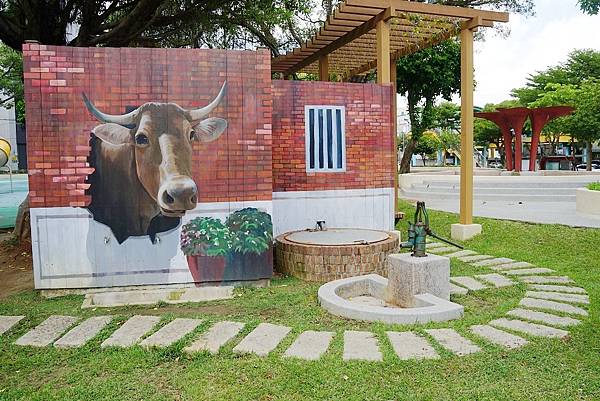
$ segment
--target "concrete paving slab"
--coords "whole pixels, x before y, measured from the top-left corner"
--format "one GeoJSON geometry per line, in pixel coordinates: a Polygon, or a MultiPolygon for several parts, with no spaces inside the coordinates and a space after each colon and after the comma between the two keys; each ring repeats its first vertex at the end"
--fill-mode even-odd
{"type": "Polygon", "coordinates": [[[426,249],[431,249],[436,248],[447,247],[448,245],[448,244],[440,242],[426,242],[426,249]]]}
{"type": "Polygon", "coordinates": [[[380,352],[377,339],[373,333],[362,331],[345,331],[344,336],[343,360],[346,361],[352,360],[375,361],[382,361],[382,353],[380,352]]]}
{"type": "Polygon", "coordinates": [[[49,345],[53,342],[79,319],[71,316],[53,315],[15,341],[15,344],[23,346],[27,346],[44,347],[49,345]]]}
{"type": "Polygon", "coordinates": [[[430,335],[443,347],[449,351],[459,356],[462,356],[478,352],[481,350],[477,345],[462,336],[453,329],[446,328],[444,329],[430,329],[424,330],[430,335]]]}
{"type": "Polygon", "coordinates": [[[107,339],[100,345],[103,348],[111,346],[124,347],[129,347],[135,344],[159,322],[160,318],[156,316],[149,316],[135,315],[129,319],[107,339]]]}
{"type": "Polygon", "coordinates": [[[534,267],[534,265],[528,262],[511,262],[513,263],[508,263],[494,266],[490,266],[490,269],[497,271],[525,268],[534,267]]]}
{"type": "Polygon", "coordinates": [[[543,291],[526,291],[526,297],[564,302],[574,303],[587,304],[591,303],[587,295],[575,294],[564,294],[555,292],[543,291]]]}
{"type": "Polygon", "coordinates": [[[333,338],[334,334],[333,332],[314,331],[306,331],[301,333],[286,351],[283,356],[289,357],[293,357],[306,360],[318,360],[328,350],[330,343],[333,338]]]}
{"type": "Polygon", "coordinates": [[[520,348],[528,343],[527,339],[506,332],[493,327],[488,325],[475,325],[470,327],[470,330],[475,334],[485,339],[494,344],[510,349],[520,348]]]}
{"type": "Polygon", "coordinates": [[[574,314],[582,316],[588,316],[588,312],[582,308],[568,304],[552,301],[540,299],[528,298],[523,298],[519,303],[519,305],[524,307],[538,309],[550,310],[570,314],[574,314]]]}
{"type": "Polygon", "coordinates": [[[488,322],[490,325],[527,334],[531,336],[553,338],[563,338],[568,336],[569,332],[567,331],[539,324],[526,322],[519,320],[513,320],[502,318],[488,322]]]}
{"type": "Polygon", "coordinates": [[[396,354],[401,360],[418,359],[438,359],[439,355],[426,339],[413,332],[394,332],[388,331],[386,333],[391,344],[396,354]]]}
{"type": "Polygon", "coordinates": [[[238,344],[233,350],[236,353],[244,354],[245,353],[253,353],[259,356],[266,356],[277,347],[277,346],[290,331],[290,327],[265,323],[261,323],[238,344]]]}
{"type": "Polygon", "coordinates": [[[559,285],[532,284],[528,287],[535,290],[546,291],[566,293],[579,294],[587,294],[586,289],[579,287],[574,287],[559,285]]]}
{"type": "Polygon", "coordinates": [[[522,282],[533,284],[566,284],[573,283],[573,280],[566,276],[524,276],[519,278],[522,282]]]}
{"type": "Polygon", "coordinates": [[[113,317],[111,316],[95,316],[87,319],[77,326],[72,329],[54,343],[54,346],[58,348],[73,348],[80,347],[84,345],[93,338],[105,327],[109,324],[113,317]]]}
{"type": "Polygon", "coordinates": [[[469,290],[465,288],[452,283],[450,283],[450,294],[465,295],[467,295],[469,290]]]}
{"type": "Polygon", "coordinates": [[[444,255],[445,257],[452,258],[458,258],[468,256],[476,255],[478,253],[477,252],[470,250],[461,250],[459,251],[444,255]]]}
{"type": "Polygon", "coordinates": [[[194,330],[202,323],[201,319],[180,318],[176,318],[142,341],[140,345],[147,348],[154,347],[168,347],[194,330]]]}
{"type": "Polygon", "coordinates": [[[207,351],[213,354],[218,353],[221,347],[238,335],[245,325],[244,323],[227,321],[222,321],[214,324],[209,330],[204,333],[194,342],[189,346],[184,348],[184,351],[188,353],[207,351]]]}
{"type": "Polygon", "coordinates": [[[479,267],[487,267],[496,265],[500,265],[510,263],[515,261],[513,259],[507,258],[502,257],[500,258],[496,258],[483,260],[472,263],[470,263],[474,266],[479,267]]]}
{"type": "Polygon", "coordinates": [[[476,280],[472,277],[468,276],[454,276],[450,277],[450,281],[467,288],[468,289],[473,291],[482,290],[488,288],[487,286],[476,280]]]}
{"type": "Polygon", "coordinates": [[[8,331],[24,318],[26,317],[24,316],[0,316],[0,336],[8,331]]]}
{"type": "Polygon", "coordinates": [[[438,255],[445,254],[443,253],[455,252],[459,250],[459,248],[452,246],[448,246],[444,247],[441,247],[433,249],[431,249],[427,248],[427,252],[432,253],[438,255]]]}
{"type": "Polygon", "coordinates": [[[471,255],[473,256],[459,257],[458,260],[468,263],[485,260],[492,259],[496,258],[495,257],[490,255],[471,255]]]}
{"type": "Polygon", "coordinates": [[[578,325],[582,321],[572,318],[559,316],[548,313],[517,308],[507,312],[507,315],[519,318],[536,322],[544,323],[553,326],[571,326],[578,325]]]}
{"type": "Polygon", "coordinates": [[[495,286],[496,288],[500,288],[514,285],[516,283],[502,275],[495,273],[487,274],[475,275],[474,277],[485,282],[495,286]]]}
{"type": "Polygon", "coordinates": [[[546,268],[530,268],[528,269],[520,269],[504,271],[502,273],[507,275],[516,276],[526,275],[537,274],[545,274],[552,273],[555,271],[554,270],[546,268]]]}

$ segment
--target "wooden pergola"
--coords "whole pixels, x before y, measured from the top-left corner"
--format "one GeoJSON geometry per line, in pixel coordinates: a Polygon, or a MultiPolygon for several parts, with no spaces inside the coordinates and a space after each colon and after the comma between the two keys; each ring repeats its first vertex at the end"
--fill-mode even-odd
{"type": "MultiPolygon", "coordinates": [[[[473,188],[473,33],[480,27],[492,27],[495,22],[508,22],[510,16],[506,13],[401,0],[346,0],[341,2],[337,8],[311,40],[302,46],[272,60],[272,72],[281,73],[287,79],[294,74],[302,72],[318,74],[320,79],[327,82],[332,74],[347,80],[375,69],[377,73],[377,83],[395,85],[396,59],[434,45],[453,37],[460,36],[461,46],[461,174],[460,197],[460,224],[472,225],[473,188]]],[[[395,117],[395,104],[392,111],[395,117]]]]}

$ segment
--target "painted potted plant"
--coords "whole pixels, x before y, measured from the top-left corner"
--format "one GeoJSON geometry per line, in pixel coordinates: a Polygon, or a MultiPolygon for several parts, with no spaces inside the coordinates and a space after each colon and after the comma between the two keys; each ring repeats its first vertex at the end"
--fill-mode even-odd
{"type": "Polygon", "coordinates": [[[209,217],[198,217],[193,219],[182,227],[181,236],[181,248],[187,259],[189,268],[195,282],[222,282],[226,264],[226,258],[232,246],[231,235],[229,229],[225,226],[221,220],[209,217]]]}
{"type": "Polygon", "coordinates": [[[230,214],[225,223],[231,234],[232,245],[232,249],[228,256],[228,266],[226,274],[228,278],[235,280],[236,279],[253,280],[265,278],[270,278],[272,275],[272,260],[273,256],[272,247],[272,224],[270,214],[255,208],[245,208],[230,214]]]}

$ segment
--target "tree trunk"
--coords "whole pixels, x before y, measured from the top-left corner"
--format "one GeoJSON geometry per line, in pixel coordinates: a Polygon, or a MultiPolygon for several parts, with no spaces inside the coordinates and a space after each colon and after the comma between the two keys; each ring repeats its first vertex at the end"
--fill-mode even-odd
{"type": "Polygon", "coordinates": [[[414,151],[416,147],[416,141],[411,138],[405,146],[403,156],[401,162],[400,169],[399,173],[401,174],[410,173],[411,161],[414,151]]]}
{"type": "Polygon", "coordinates": [[[588,171],[592,171],[592,167],[593,149],[593,145],[591,141],[587,141],[586,145],[587,147],[587,153],[586,151],[587,157],[587,165],[586,170],[588,171]]]}
{"type": "Polygon", "coordinates": [[[31,233],[29,221],[30,220],[29,197],[29,193],[20,205],[19,204],[18,211],[15,226],[13,234],[17,239],[20,244],[23,240],[30,238],[31,233]]]}

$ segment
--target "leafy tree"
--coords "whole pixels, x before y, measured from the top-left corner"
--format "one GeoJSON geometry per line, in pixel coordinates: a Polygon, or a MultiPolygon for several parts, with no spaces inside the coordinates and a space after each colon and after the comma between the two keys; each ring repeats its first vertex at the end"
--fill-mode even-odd
{"type": "Polygon", "coordinates": [[[436,115],[434,105],[437,98],[441,97],[449,101],[454,93],[458,93],[460,86],[460,45],[458,41],[452,39],[431,47],[401,58],[397,62],[397,91],[408,99],[408,112],[411,125],[411,136],[405,147],[400,169],[400,173],[406,173],[410,171],[410,161],[420,138],[425,130],[435,127],[436,115]]]}
{"type": "Polygon", "coordinates": [[[443,129],[438,135],[438,150],[442,150],[443,160],[443,165],[446,166],[446,153],[452,150],[456,150],[460,151],[461,140],[460,135],[458,132],[451,129],[443,129]]]}
{"type": "Polygon", "coordinates": [[[431,132],[426,132],[421,135],[417,141],[414,152],[422,156],[423,164],[425,167],[425,162],[428,157],[433,157],[438,149],[439,147],[439,140],[435,133],[431,132]]]}
{"type": "Polygon", "coordinates": [[[20,53],[1,43],[0,44],[0,107],[6,108],[15,107],[17,122],[24,122],[24,106],[22,68],[22,58],[20,53]]]}
{"type": "Polygon", "coordinates": [[[596,15],[599,13],[600,9],[600,0],[578,0],[578,3],[582,11],[587,14],[592,15],[596,15]]]}
{"type": "Polygon", "coordinates": [[[434,106],[433,110],[434,120],[435,127],[443,130],[458,129],[460,128],[460,121],[461,117],[460,112],[460,106],[448,101],[443,101],[438,105],[434,106]]]}

